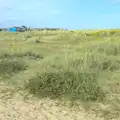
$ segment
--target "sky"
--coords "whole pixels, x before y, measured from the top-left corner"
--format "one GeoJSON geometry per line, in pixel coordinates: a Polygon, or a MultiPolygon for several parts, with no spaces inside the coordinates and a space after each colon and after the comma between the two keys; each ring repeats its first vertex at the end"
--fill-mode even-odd
{"type": "Polygon", "coordinates": [[[4,27],[19,26],[23,25],[32,27],[41,28],[46,27],[57,28],[76,29],[97,29],[116,28],[120,28],[120,0],[0,0],[0,27],[4,27]]]}

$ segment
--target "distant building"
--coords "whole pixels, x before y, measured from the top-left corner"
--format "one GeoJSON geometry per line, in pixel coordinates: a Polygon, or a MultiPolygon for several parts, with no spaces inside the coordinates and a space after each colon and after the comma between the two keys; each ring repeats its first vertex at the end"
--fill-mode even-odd
{"type": "Polygon", "coordinates": [[[6,28],[1,28],[2,31],[7,32],[9,30],[6,28]]]}
{"type": "MultiPolygon", "coordinates": [[[[69,31],[67,29],[57,28],[30,28],[26,30],[32,31],[30,30],[34,30],[45,31],[43,30],[48,31],[60,31],[58,30],[69,31]]],[[[24,29],[24,26],[23,27],[24,29]]]]}
{"type": "Polygon", "coordinates": [[[13,27],[8,30],[11,32],[17,32],[17,29],[14,27],[13,27]]]}
{"type": "Polygon", "coordinates": [[[13,27],[8,30],[11,32],[23,32],[27,31],[27,27],[23,26],[21,27],[13,27]]]}

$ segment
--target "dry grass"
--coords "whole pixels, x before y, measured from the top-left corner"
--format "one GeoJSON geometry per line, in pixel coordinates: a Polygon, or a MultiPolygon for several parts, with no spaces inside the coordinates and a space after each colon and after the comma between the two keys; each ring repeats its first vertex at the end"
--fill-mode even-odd
{"type": "Polygon", "coordinates": [[[120,30],[110,30],[108,31],[81,31],[71,32],[67,31],[63,33],[62,31],[54,32],[47,32],[43,31],[41,32],[37,31],[20,33],[0,33],[0,76],[0,116],[7,120],[20,119],[26,120],[31,119],[55,120],[59,119],[84,120],[95,120],[93,119],[102,120],[110,120],[114,119],[116,120],[120,118],[119,109],[120,111],[119,97],[120,99],[120,81],[119,83],[120,75],[119,76],[120,68],[120,45],[119,38],[120,30]],[[40,42],[36,44],[36,40],[40,40],[40,42]],[[88,117],[85,116],[88,114],[88,117]]]}

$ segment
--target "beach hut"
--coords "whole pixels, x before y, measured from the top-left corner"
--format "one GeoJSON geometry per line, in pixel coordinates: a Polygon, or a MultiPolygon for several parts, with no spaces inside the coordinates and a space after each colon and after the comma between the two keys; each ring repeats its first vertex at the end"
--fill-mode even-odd
{"type": "Polygon", "coordinates": [[[17,29],[14,27],[13,27],[8,30],[11,32],[17,32],[17,29]]]}

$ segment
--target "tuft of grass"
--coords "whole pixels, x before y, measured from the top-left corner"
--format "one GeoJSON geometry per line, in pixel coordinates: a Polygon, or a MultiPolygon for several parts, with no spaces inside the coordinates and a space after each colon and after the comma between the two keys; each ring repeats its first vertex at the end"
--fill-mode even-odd
{"type": "Polygon", "coordinates": [[[40,55],[36,53],[32,52],[27,52],[22,55],[25,56],[26,56],[32,59],[37,59],[42,58],[40,59],[44,58],[40,55]]]}
{"type": "Polygon", "coordinates": [[[101,43],[103,44],[93,45],[95,46],[92,45],[90,49],[90,51],[95,51],[101,53],[103,53],[107,55],[116,55],[114,56],[120,55],[120,45],[119,44],[109,43],[101,43]]]}
{"type": "Polygon", "coordinates": [[[1,60],[0,63],[0,76],[9,76],[15,73],[18,73],[19,72],[27,69],[27,65],[23,62],[25,61],[14,59],[16,60],[12,59],[3,59],[5,60],[1,60]]]}
{"type": "Polygon", "coordinates": [[[70,100],[77,100],[92,101],[103,100],[105,96],[104,92],[102,90],[98,84],[97,81],[97,75],[96,73],[78,72],[78,73],[67,71],[63,71],[65,72],[58,72],[54,73],[52,72],[46,73],[48,72],[38,74],[37,76],[29,80],[29,82],[25,85],[27,90],[34,95],[41,97],[49,97],[53,99],[60,98],[64,98],[70,100]]]}
{"type": "Polygon", "coordinates": [[[39,54],[32,52],[31,52],[27,51],[29,52],[19,53],[13,53],[15,54],[8,53],[4,53],[0,55],[1,60],[2,59],[7,58],[9,59],[12,58],[10,59],[15,58],[20,58],[27,57],[29,59],[42,59],[43,57],[39,54]]]}

